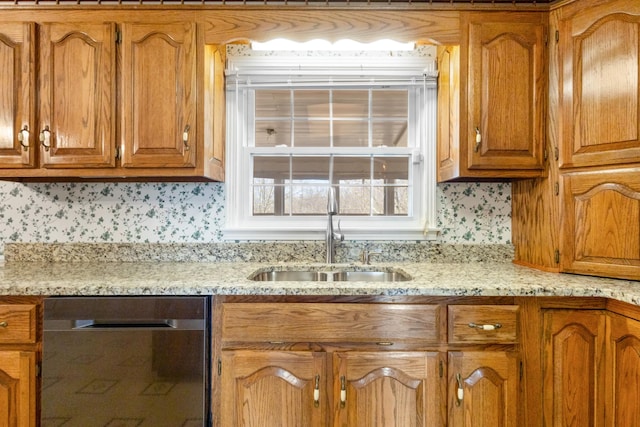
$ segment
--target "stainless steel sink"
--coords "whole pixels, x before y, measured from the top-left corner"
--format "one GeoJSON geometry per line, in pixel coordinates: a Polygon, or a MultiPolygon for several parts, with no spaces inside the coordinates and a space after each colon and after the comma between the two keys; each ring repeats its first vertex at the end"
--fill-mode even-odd
{"type": "Polygon", "coordinates": [[[251,276],[251,280],[258,281],[327,281],[327,273],[315,271],[288,271],[266,271],[257,273],[251,276]]]}
{"type": "Polygon", "coordinates": [[[325,271],[303,270],[274,270],[260,271],[251,275],[249,279],[255,281],[322,281],[345,282],[395,282],[411,280],[411,277],[401,271],[393,269],[376,269],[368,270],[346,269],[341,269],[337,270],[325,271]]]}
{"type": "Polygon", "coordinates": [[[333,273],[333,281],[343,281],[350,282],[354,281],[375,282],[394,282],[410,280],[410,277],[399,271],[341,271],[333,273]]]}

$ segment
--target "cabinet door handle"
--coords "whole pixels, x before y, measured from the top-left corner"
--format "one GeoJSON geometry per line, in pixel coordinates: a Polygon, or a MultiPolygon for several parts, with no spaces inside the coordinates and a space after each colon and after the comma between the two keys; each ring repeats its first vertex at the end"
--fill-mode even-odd
{"type": "Polygon", "coordinates": [[[492,331],[498,329],[499,329],[503,326],[499,323],[491,324],[482,324],[470,323],[467,325],[471,328],[480,329],[478,330],[492,331]]]}
{"type": "Polygon", "coordinates": [[[30,133],[27,125],[23,125],[25,126],[18,132],[17,138],[20,143],[22,146],[24,151],[28,151],[29,147],[29,141],[30,133]]]}
{"type": "Polygon", "coordinates": [[[463,400],[464,396],[464,392],[462,380],[461,375],[462,374],[458,373],[456,375],[457,386],[456,401],[456,406],[460,406],[462,400],[463,400]]]}
{"type": "Polygon", "coordinates": [[[50,151],[49,150],[51,146],[50,139],[51,141],[51,132],[49,128],[49,126],[45,126],[45,128],[41,131],[40,136],[40,141],[45,150],[46,151],[50,151]]]}
{"type": "Polygon", "coordinates": [[[477,152],[479,151],[482,140],[481,132],[480,131],[479,127],[476,126],[475,129],[476,134],[475,137],[475,147],[474,151],[477,152]]]}
{"type": "Polygon", "coordinates": [[[183,142],[185,147],[185,151],[189,151],[190,150],[189,141],[189,136],[190,126],[191,125],[187,124],[184,129],[183,134],[183,142]]]}
{"type": "Polygon", "coordinates": [[[346,406],[346,381],[345,376],[341,376],[340,379],[340,407],[343,408],[346,406]]]}
{"type": "Polygon", "coordinates": [[[8,326],[8,322],[6,321],[0,321],[0,328],[7,328],[8,326]]]}
{"type": "Polygon", "coordinates": [[[314,394],[314,407],[319,407],[320,391],[320,375],[316,375],[315,379],[314,394]]]}

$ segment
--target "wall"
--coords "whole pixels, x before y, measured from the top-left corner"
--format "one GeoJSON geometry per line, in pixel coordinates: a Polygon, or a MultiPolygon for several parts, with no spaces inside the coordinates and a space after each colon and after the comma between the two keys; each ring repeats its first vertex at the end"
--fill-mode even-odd
{"type": "MultiPolygon", "coordinates": [[[[194,243],[218,242],[223,240],[222,228],[224,224],[224,184],[212,183],[24,183],[0,182],[0,254],[4,253],[4,242],[54,243],[79,242],[154,243],[194,243]]],[[[438,225],[441,229],[441,243],[501,244],[511,244],[511,185],[506,183],[448,183],[438,185],[438,225]]]]}

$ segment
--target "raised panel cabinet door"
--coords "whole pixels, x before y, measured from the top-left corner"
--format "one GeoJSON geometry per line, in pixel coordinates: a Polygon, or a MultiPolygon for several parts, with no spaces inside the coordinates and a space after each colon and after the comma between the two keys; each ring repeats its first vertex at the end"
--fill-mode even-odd
{"type": "Polygon", "coordinates": [[[280,427],[325,426],[327,409],[326,370],[326,357],[324,353],[306,351],[226,350],[222,353],[222,384],[220,426],[247,427],[276,426],[280,427]]]}
{"type": "Polygon", "coordinates": [[[560,38],[562,93],[562,122],[561,167],[593,166],[638,162],[640,155],[640,3],[631,1],[609,1],[597,8],[586,8],[571,18],[560,21],[560,38]]]}
{"type": "Polygon", "coordinates": [[[180,23],[176,24],[122,24],[122,100],[122,167],[164,168],[195,167],[196,151],[196,98],[196,57],[196,23],[180,23]]]}
{"type": "Polygon", "coordinates": [[[35,120],[35,68],[35,26],[31,23],[8,23],[0,22],[0,68],[2,72],[0,76],[0,168],[25,168],[34,167],[37,139],[37,134],[34,130],[35,120]]]}
{"type": "Polygon", "coordinates": [[[468,95],[467,101],[469,117],[465,133],[461,136],[467,140],[468,169],[527,170],[542,170],[545,133],[544,107],[546,94],[545,47],[546,24],[542,14],[532,14],[522,16],[481,14],[473,15],[469,24],[468,95]]]}
{"type": "Polygon", "coordinates": [[[45,23],[40,26],[39,127],[32,138],[40,144],[40,166],[47,168],[86,168],[115,166],[115,142],[116,38],[115,24],[109,23],[90,24],[76,23],[45,23]]]}
{"type": "Polygon", "coordinates": [[[564,196],[564,214],[561,226],[562,233],[561,268],[566,272],[632,279],[637,280],[640,275],[640,168],[632,168],[606,171],[570,173],[563,176],[564,196]]]}
{"type": "Polygon", "coordinates": [[[449,46],[447,47],[438,47],[438,113],[437,146],[437,177],[439,181],[445,181],[456,177],[460,174],[459,153],[460,87],[460,46],[449,46]]]}
{"type": "Polygon", "coordinates": [[[607,364],[608,368],[607,379],[612,382],[610,387],[612,402],[608,407],[606,426],[611,427],[635,427],[640,426],[640,321],[611,313],[608,313],[608,322],[609,336],[607,344],[607,364]]]}
{"type": "Polygon", "coordinates": [[[500,351],[464,351],[460,352],[449,352],[448,372],[449,382],[448,398],[449,412],[449,427],[517,427],[523,424],[519,420],[519,359],[517,353],[500,351]]]}
{"type": "Polygon", "coordinates": [[[431,427],[444,425],[444,388],[446,384],[442,377],[444,368],[441,354],[437,352],[370,352],[359,351],[334,353],[334,363],[333,387],[334,427],[342,426],[431,427]]]}
{"type": "Polygon", "coordinates": [[[36,358],[34,352],[16,351],[0,351],[0,425],[10,427],[36,427],[36,377],[35,364],[36,358]]]}
{"type": "Polygon", "coordinates": [[[544,330],[543,383],[544,425],[550,427],[567,427],[600,426],[604,424],[605,400],[604,360],[605,322],[604,312],[597,310],[548,310],[543,314],[544,330]]]}

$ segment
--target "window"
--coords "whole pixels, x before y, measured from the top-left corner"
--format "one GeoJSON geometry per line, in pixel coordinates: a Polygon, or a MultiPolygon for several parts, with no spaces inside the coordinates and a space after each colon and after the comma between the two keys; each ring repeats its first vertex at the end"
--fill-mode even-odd
{"type": "Polygon", "coordinates": [[[401,58],[321,57],[229,57],[227,76],[227,220],[224,237],[238,239],[300,239],[323,238],[326,222],[328,188],[334,186],[338,201],[340,226],[346,238],[369,239],[412,239],[428,237],[435,233],[435,123],[436,91],[432,60],[423,57],[401,58]]]}

